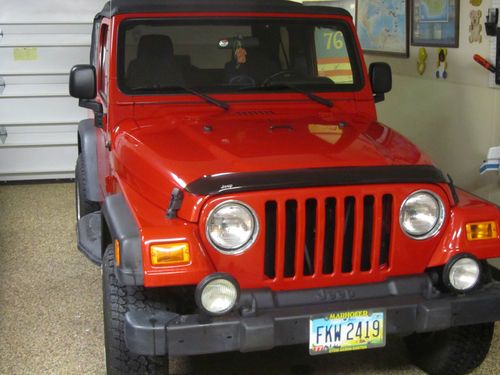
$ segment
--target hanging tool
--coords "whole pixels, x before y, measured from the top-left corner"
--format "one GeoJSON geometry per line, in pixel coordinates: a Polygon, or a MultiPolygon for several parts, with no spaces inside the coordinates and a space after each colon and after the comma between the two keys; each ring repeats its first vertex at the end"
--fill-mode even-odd
{"type": "Polygon", "coordinates": [[[483,57],[477,54],[476,53],[473,57],[474,60],[486,69],[488,70],[492,73],[496,73],[496,67],[483,57]]]}

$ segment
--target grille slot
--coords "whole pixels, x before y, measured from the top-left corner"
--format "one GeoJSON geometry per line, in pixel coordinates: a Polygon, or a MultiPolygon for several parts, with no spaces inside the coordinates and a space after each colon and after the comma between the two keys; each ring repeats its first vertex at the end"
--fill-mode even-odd
{"type": "Polygon", "coordinates": [[[323,259],[323,263],[322,270],[323,274],[329,274],[333,273],[334,268],[334,243],[336,227],[335,226],[336,222],[335,218],[336,206],[336,198],[327,198],[325,202],[325,235],[324,240],[323,259]]]}
{"type": "Polygon", "coordinates": [[[317,201],[314,199],[308,199],[306,202],[306,230],[305,239],[304,258],[304,262],[303,273],[306,277],[314,274],[315,246],[316,232],[316,219],[317,201]]]}
{"type": "Polygon", "coordinates": [[[365,196],[364,201],[363,235],[362,247],[361,262],[361,271],[369,271],[371,268],[371,255],[373,238],[374,214],[374,196],[365,196]]]}
{"type": "Polygon", "coordinates": [[[284,275],[286,277],[293,277],[295,274],[295,253],[296,245],[297,211],[297,201],[293,200],[286,201],[286,223],[285,246],[285,252],[284,275]]]}
{"type": "Polygon", "coordinates": [[[383,205],[382,228],[382,235],[380,253],[380,257],[379,264],[382,265],[389,266],[389,254],[391,242],[392,213],[393,207],[393,197],[390,195],[383,195],[383,205]]]}
{"type": "Polygon", "coordinates": [[[276,241],[277,207],[277,203],[272,201],[266,203],[265,211],[266,213],[266,232],[265,253],[264,272],[266,276],[270,278],[274,278],[276,274],[275,270],[276,260],[276,241]]]}
{"type": "Polygon", "coordinates": [[[341,274],[355,274],[361,272],[376,272],[389,267],[394,204],[392,195],[357,195],[340,197],[276,200],[265,202],[265,226],[266,230],[264,264],[264,273],[267,278],[274,279],[321,276],[330,277],[341,274]]]}
{"type": "Polygon", "coordinates": [[[354,239],[355,215],[355,201],[354,197],[347,197],[344,202],[344,219],[343,242],[342,269],[342,273],[347,273],[352,271],[353,267],[353,253],[354,239]]]}

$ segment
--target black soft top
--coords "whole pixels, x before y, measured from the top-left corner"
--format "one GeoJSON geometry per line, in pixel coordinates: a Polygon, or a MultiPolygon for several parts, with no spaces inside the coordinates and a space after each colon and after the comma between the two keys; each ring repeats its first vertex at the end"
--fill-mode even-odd
{"type": "Polygon", "coordinates": [[[305,6],[299,3],[286,0],[113,0],[106,4],[101,12],[97,14],[96,18],[111,17],[119,14],[142,13],[194,12],[257,12],[311,14],[320,14],[350,16],[350,13],[343,9],[324,6],[305,6]]]}

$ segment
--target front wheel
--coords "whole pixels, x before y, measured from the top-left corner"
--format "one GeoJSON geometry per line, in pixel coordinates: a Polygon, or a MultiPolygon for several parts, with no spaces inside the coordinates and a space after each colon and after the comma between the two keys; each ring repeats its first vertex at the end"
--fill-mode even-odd
{"type": "Polygon", "coordinates": [[[405,339],[409,354],[415,364],[428,374],[435,375],[462,375],[470,372],[481,365],[485,359],[490,349],[494,331],[494,323],[485,323],[481,324],[450,328],[446,330],[437,332],[413,334],[405,339]]]}
{"type": "Polygon", "coordinates": [[[125,344],[124,329],[124,324],[125,314],[132,308],[135,310],[146,310],[156,308],[165,308],[164,304],[160,301],[156,301],[148,295],[149,291],[142,287],[132,287],[120,285],[115,275],[114,270],[115,265],[114,258],[114,248],[111,244],[105,251],[103,262],[103,302],[106,361],[107,374],[117,375],[122,374],[168,374],[168,356],[153,356],[137,355],[129,351],[125,344]]]}

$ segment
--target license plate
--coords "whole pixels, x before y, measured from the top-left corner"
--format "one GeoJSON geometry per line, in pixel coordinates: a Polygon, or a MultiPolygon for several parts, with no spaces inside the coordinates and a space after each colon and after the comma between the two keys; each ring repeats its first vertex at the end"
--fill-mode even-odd
{"type": "Polygon", "coordinates": [[[311,355],[315,355],[376,348],[385,346],[386,342],[385,317],[385,311],[377,310],[361,310],[359,311],[337,312],[324,315],[311,317],[310,322],[310,332],[309,349],[311,355]]]}

